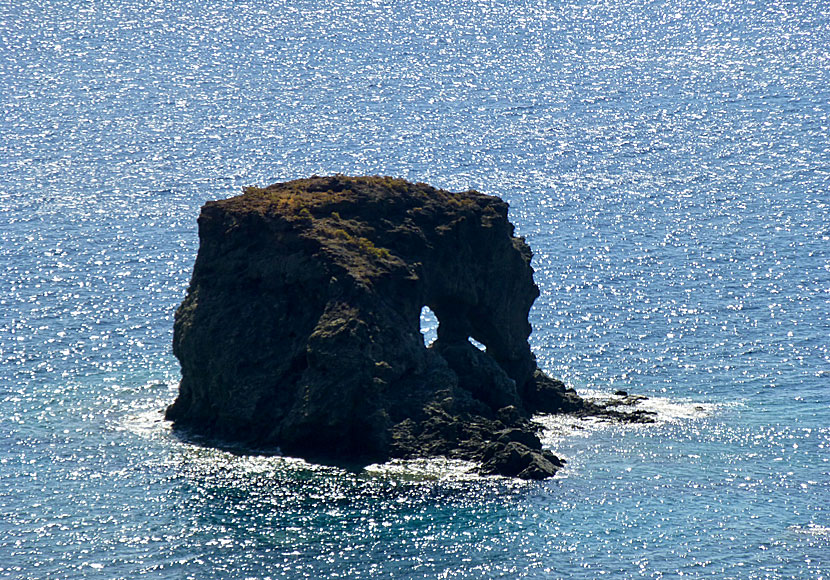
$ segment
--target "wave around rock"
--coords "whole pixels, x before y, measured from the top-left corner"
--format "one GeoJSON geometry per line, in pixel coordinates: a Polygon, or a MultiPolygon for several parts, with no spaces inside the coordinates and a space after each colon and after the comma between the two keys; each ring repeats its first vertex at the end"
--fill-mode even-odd
{"type": "Polygon", "coordinates": [[[370,463],[395,458],[441,456],[479,461],[482,472],[536,479],[552,476],[563,462],[543,448],[528,417],[537,412],[584,412],[591,405],[540,371],[527,343],[531,330],[527,315],[539,292],[533,280],[530,249],[508,220],[508,205],[500,199],[473,191],[454,193],[389,177],[315,177],[246,190],[242,196],[206,203],[199,218],[200,246],[188,292],[175,317],[174,350],[183,371],[178,398],[167,410],[167,419],[202,434],[262,446],[277,446],[286,454],[321,461],[370,463]],[[427,348],[420,332],[419,317],[424,305],[433,310],[439,320],[438,339],[427,348]],[[487,347],[483,352],[470,343],[471,338],[487,347]]]}

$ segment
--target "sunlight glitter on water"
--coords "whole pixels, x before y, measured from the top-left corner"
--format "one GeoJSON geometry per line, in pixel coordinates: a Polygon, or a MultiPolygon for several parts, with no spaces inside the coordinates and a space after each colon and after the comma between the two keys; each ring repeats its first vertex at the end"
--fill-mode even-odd
{"type": "Polygon", "coordinates": [[[0,4],[0,171],[0,405],[0,578],[371,578],[655,578],[826,579],[830,496],[830,363],[828,154],[830,14],[821,0],[793,2],[600,0],[592,2],[283,2],[38,1],[0,4]],[[244,186],[333,172],[394,175],[459,190],[471,188],[505,197],[512,220],[531,246],[541,295],[531,313],[531,346],[545,371],[584,392],[608,398],[617,388],[646,396],[661,420],[647,427],[588,422],[549,426],[544,442],[570,462],[560,475],[545,483],[515,485],[500,478],[414,477],[320,468],[279,457],[245,457],[188,443],[171,433],[158,412],[174,399],[178,367],[170,352],[173,314],[186,288],[198,244],[195,219],[203,201],[238,194],[244,186]]]}

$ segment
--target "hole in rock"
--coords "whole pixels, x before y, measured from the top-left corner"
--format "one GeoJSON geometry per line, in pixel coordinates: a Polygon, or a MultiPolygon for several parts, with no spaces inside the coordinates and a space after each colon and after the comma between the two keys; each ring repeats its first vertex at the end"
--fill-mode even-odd
{"type": "Polygon", "coordinates": [[[486,346],[480,342],[471,337],[468,339],[471,344],[477,348],[482,351],[486,351],[486,346]]]}
{"type": "Polygon", "coordinates": [[[421,310],[420,317],[420,331],[423,337],[425,346],[430,346],[437,338],[438,319],[432,310],[428,306],[424,306],[421,310]]]}

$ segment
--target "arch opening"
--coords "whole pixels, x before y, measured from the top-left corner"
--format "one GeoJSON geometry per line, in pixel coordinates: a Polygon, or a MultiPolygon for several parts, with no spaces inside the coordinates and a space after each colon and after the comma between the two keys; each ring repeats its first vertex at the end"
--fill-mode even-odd
{"type": "Polygon", "coordinates": [[[428,347],[437,339],[437,331],[439,323],[436,314],[427,306],[423,306],[420,313],[420,331],[424,341],[424,345],[428,347]]]}
{"type": "Polygon", "coordinates": [[[478,349],[483,352],[486,352],[487,349],[485,345],[472,337],[469,337],[468,339],[470,343],[478,349]]]}

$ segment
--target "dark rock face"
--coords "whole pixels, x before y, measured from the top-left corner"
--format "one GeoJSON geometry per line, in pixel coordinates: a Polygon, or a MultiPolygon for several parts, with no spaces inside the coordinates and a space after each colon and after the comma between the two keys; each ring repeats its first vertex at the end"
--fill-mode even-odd
{"type": "Polygon", "coordinates": [[[528,344],[528,312],[538,293],[530,268],[531,251],[507,220],[508,205],[498,198],[473,192],[453,193],[389,178],[334,177],[301,180],[246,190],[243,196],[206,203],[199,218],[200,247],[188,293],[175,316],[174,352],[183,367],[179,395],[166,414],[175,424],[210,436],[258,446],[279,446],[284,453],[312,459],[373,461],[438,455],[482,461],[483,472],[537,479],[552,475],[562,462],[542,448],[527,417],[534,412],[580,411],[587,406],[573,391],[539,371],[528,344]],[[439,319],[438,339],[428,348],[420,332],[419,313],[426,304],[439,319]],[[486,353],[469,343],[471,337],[486,346],[486,353]]]}

